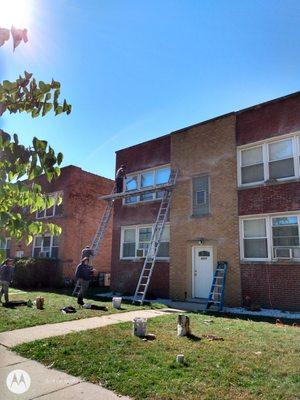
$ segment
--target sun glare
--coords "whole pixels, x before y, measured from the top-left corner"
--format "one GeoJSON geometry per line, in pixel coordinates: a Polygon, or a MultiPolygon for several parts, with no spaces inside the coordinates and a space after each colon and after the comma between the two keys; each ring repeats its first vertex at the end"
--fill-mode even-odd
{"type": "Polygon", "coordinates": [[[31,14],[31,0],[0,0],[0,27],[5,28],[10,28],[13,24],[17,28],[28,28],[29,26],[31,14]]]}

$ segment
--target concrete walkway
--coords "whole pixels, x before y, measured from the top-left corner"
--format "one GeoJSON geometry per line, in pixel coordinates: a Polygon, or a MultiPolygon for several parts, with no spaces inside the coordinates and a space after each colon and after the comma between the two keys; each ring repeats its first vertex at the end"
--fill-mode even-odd
{"type": "Polygon", "coordinates": [[[63,335],[74,332],[102,327],[123,322],[131,321],[136,317],[152,318],[174,312],[178,312],[178,310],[168,309],[164,309],[160,310],[140,310],[123,313],[107,315],[70,321],[51,324],[47,324],[0,333],[0,345],[3,345],[7,347],[13,347],[19,344],[25,343],[40,339],[63,335]]]}
{"type": "MultiPolygon", "coordinates": [[[[167,309],[161,310],[143,310],[84,319],[53,324],[42,325],[30,328],[20,329],[12,331],[0,333],[0,400],[9,400],[13,399],[28,400],[38,399],[43,400],[55,400],[59,399],[70,400],[131,400],[127,397],[120,396],[98,385],[85,382],[81,379],[53,369],[48,368],[40,363],[21,357],[7,348],[23,343],[30,342],[34,340],[47,338],[84,330],[96,328],[119,323],[131,321],[136,317],[152,318],[168,314],[179,312],[181,310],[167,309]],[[16,370],[22,370],[29,374],[31,381],[29,389],[24,394],[15,394],[9,390],[6,380],[9,373],[16,370]]],[[[21,372],[16,372],[16,383],[12,383],[12,389],[24,385],[22,379],[20,380],[21,372]]]]}

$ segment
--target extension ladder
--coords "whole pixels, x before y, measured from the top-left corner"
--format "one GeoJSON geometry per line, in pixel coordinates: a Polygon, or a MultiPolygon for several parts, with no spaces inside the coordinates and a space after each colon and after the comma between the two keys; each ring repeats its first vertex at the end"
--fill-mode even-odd
{"type": "MultiPolygon", "coordinates": [[[[110,217],[111,217],[114,200],[109,200],[107,203],[105,210],[100,223],[97,230],[92,242],[91,249],[93,252],[93,256],[91,256],[91,258],[95,257],[99,250],[109,223],[110,217]]],[[[74,289],[72,295],[77,296],[80,290],[80,283],[77,281],[74,289]]],[[[115,191],[115,187],[114,187],[111,193],[112,195],[115,191]]]]}
{"type": "Polygon", "coordinates": [[[159,247],[164,227],[167,220],[173,190],[172,190],[176,182],[178,174],[178,170],[172,170],[170,175],[169,182],[172,186],[165,190],[162,198],[157,218],[152,231],[152,235],[142,269],[135,292],[133,300],[133,303],[139,302],[142,306],[150,283],[156,260],[158,255],[159,247]]]}
{"type": "Polygon", "coordinates": [[[219,312],[220,311],[221,311],[223,307],[224,303],[224,297],[226,277],[228,265],[228,263],[224,261],[218,261],[217,265],[212,283],[211,289],[209,295],[208,301],[206,306],[206,310],[207,310],[212,306],[216,306],[219,312]]]}

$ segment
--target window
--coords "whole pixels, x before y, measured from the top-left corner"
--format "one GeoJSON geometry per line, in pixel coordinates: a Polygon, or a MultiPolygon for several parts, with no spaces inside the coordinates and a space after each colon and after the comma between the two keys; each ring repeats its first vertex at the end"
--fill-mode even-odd
{"type": "Polygon", "coordinates": [[[58,236],[50,236],[46,235],[48,236],[37,236],[34,238],[33,251],[33,257],[36,258],[58,258],[58,254],[59,244],[58,236]]]}
{"type": "Polygon", "coordinates": [[[241,151],[241,175],[242,183],[244,184],[246,183],[259,182],[264,180],[264,172],[263,155],[262,146],[261,146],[247,150],[241,151]]]}
{"type": "MultiPolygon", "coordinates": [[[[121,258],[126,259],[132,259],[139,258],[137,255],[137,250],[144,250],[144,255],[148,251],[151,240],[152,234],[152,225],[146,226],[122,227],[121,234],[121,258]]],[[[163,258],[169,258],[170,225],[166,224],[163,231],[158,252],[158,258],[165,259],[163,258]]]]}
{"type": "Polygon", "coordinates": [[[157,255],[162,258],[168,258],[169,256],[169,251],[170,233],[170,225],[165,225],[164,229],[162,233],[161,239],[157,255]]]}
{"type": "MultiPolygon", "coordinates": [[[[126,180],[126,191],[131,191],[141,189],[145,189],[150,188],[168,183],[170,175],[170,166],[162,167],[136,173],[128,176],[126,180]]],[[[152,200],[162,198],[164,191],[154,193],[145,193],[138,196],[132,196],[128,198],[124,199],[124,204],[131,204],[139,202],[152,200]]]]}
{"type": "Polygon", "coordinates": [[[11,239],[9,238],[0,238],[0,250],[1,254],[4,258],[8,258],[12,255],[10,255],[11,251],[10,252],[11,246],[11,239]]]}
{"type": "Polygon", "coordinates": [[[288,216],[282,217],[272,218],[272,227],[273,245],[274,257],[291,258],[300,258],[299,239],[299,233],[298,218],[295,216],[288,216]]]}
{"type": "Polygon", "coordinates": [[[135,228],[133,229],[125,229],[124,231],[124,235],[122,253],[122,258],[134,258],[136,253],[136,232],[135,228]]]}
{"type": "Polygon", "coordinates": [[[262,183],[269,180],[283,180],[295,178],[300,178],[300,137],[295,135],[284,139],[269,140],[259,145],[245,148],[238,149],[238,160],[239,168],[238,175],[239,185],[250,185],[262,183]]]}
{"type": "Polygon", "coordinates": [[[196,216],[200,216],[209,214],[210,209],[209,200],[209,176],[199,176],[201,177],[197,177],[193,178],[192,182],[193,188],[193,215],[196,216]]]}
{"type": "Polygon", "coordinates": [[[244,237],[243,235],[244,247],[244,258],[249,259],[263,259],[268,258],[267,236],[266,229],[266,223],[265,219],[252,219],[250,220],[245,220],[243,223],[243,231],[244,237]]]}
{"type": "Polygon", "coordinates": [[[62,192],[57,192],[55,193],[49,194],[49,197],[55,198],[56,203],[51,207],[47,209],[39,211],[37,211],[36,216],[37,220],[38,219],[48,218],[60,215],[62,215],[62,202],[61,204],[57,204],[57,200],[60,195],[60,197],[62,196],[62,192]]]}
{"type": "Polygon", "coordinates": [[[249,218],[241,220],[241,258],[247,260],[270,260],[291,259],[300,260],[300,247],[299,232],[300,214],[296,215],[272,215],[259,218],[249,218]]]}
{"type": "Polygon", "coordinates": [[[292,139],[284,140],[269,144],[269,174],[270,178],[276,179],[288,177],[292,177],[295,175],[294,170],[293,145],[292,139]]]}

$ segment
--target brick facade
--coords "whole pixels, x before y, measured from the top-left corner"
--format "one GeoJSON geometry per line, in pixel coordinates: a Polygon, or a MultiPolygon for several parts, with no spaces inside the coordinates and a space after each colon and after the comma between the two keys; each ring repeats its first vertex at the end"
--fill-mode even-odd
{"type": "MultiPolygon", "coordinates": [[[[114,207],[113,241],[112,254],[111,283],[112,290],[119,291],[130,294],[134,292],[142,268],[143,262],[138,260],[120,260],[120,245],[121,227],[125,226],[147,224],[152,224],[155,222],[159,208],[160,202],[156,200],[147,202],[127,205],[123,205],[121,200],[116,200],[114,207]]],[[[170,162],[170,136],[168,135],[161,138],[146,142],[117,152],[116,163],[116,169],[122,164],[126,164],[128,173],[167,164],[170,162]]],[[[169,297],[169,263],[160,261],[156,265],[148,291],[149,295],[160,297],[169,297]]]]}
{"type": "MultiPolygon", "coordinates": [[[[97,197],[110,193],[114,183],[110,180],[94,174],[83,171],[82,169],[74,166],[69,166],[61,169],[61,176],[53,182],[47,182],[44,177],[40,177],[37,181],[42,187],[45,193],[52,193],[58,191],[63,191],[63,210],[61,215],[39,220],[54,223],[62,227],[62,233],[59,238],[59,250],[58,257],[63,265],[64,275],[70,277],[74,275],[75,268],[79,261],[82,248],[88,244],[90,245],[97,228],[100,221],[106,205],[105,201],[100,201],[97,197]]],[[[98,272],[110,272],[111,258],[111,249],[112,221],[104,238],[100,253],[93,260],[94,269],[98,272]]],[[[12,243],[11,254],[14,257],[18,249],[24,251],[24,256],[32,256],[32,244],[27,246],[23,243],[12,243]]]]}
{"type": "MultiPolygon", "coordinates": [[[[300,263],[292,262],[285,263],[275,262],[253,263],[241,264],[242,290],[243,300],[247,295],[257,304],[269,308],[276,308],[290,310],[300,310],[300,263]]],[[[300,130],[300,92],[241,111],[237,115],[237,126],[236,130],[237,140],[237,145],[242,145],[282,135],[296,132],[300,130]]],[[[281,182],[240,189],[238,194],[239,208],[239,215],[257,215],[293,211],[300,211],[300,184],[298,180],[287,182],[281,182]]]]}
{"type": "Polygon", "coordinates": [[[300,265],[278,264],[261,264],[258,263],[254,264],[241,264],[242,289],[244,298],[248,295],[254,303],[266,308],[270,308],[299,311],[300,291],[300,286],[299,271],[300,265]]]}
{"type": "MultiPolygon", "coordinates": [[[[291,95],[194,125],[154,140],[117,152],[117,168],[123,163],[127,164],[129,173],[158,166],[170,162],[172,168],[179,168],[179,178],[175,189],[170,212],[170,263],[157,263],[149,292],[154,295],[179,299],[192,298],[192,247],[199,244],[199,238],[204,238],[204,245],[213,247],[214,261],[225,260],[229,262],[229,268],[225,294],[225,303],[229,306],[240,306],[246,296],[250,296],[253,301],[261,306],[295,310],[300,308],[299,284],[300,280],[300,262],[266,262],[240,263],[240,249],[239,218],[243,216],[294,211],[300,211],[300,182],[296,180],[285,182],[273,182],[246,188],[237,188],[237,146],[248,144],[282,135],[300,131],[300,92],[291,95]],[[198,217],[192,216],[192,178],[202,175],[210,175],[210,193],[211,207],[209,215],[198,217]]],[[[120,238],[121,226],[146,224],[154,222],[158,211],[158,201],[123,206],[120,200],[115,202],[114,217],[112,261],[112,289],[132,293],[135,288],[142,265],[141,262],[120,260],[120,238]]]]}
{"type": "Polygon", "coordinates": [[[235,124],[235,115],[229,115],[171,134],[171,153],[172,167],[179,168],[180,174],[173,196],[170,221],[171,225],[171,246],[170,287],[171,297],[182,299],[192,297],[192,247],[197,244],[199,238],[204,238],[204,245],[212,245],[215,261],[220,260],[228,261],[229,266],[225,297],[226,305],[238,305],[241,301],[241,293],[239,263],[238,225],[236,177],[235,124]],[[201,174],[210,175],[210,215],[199,217],[192,217],[192,201],[191,197],[192,185],[192,178],[201,174]]]}

